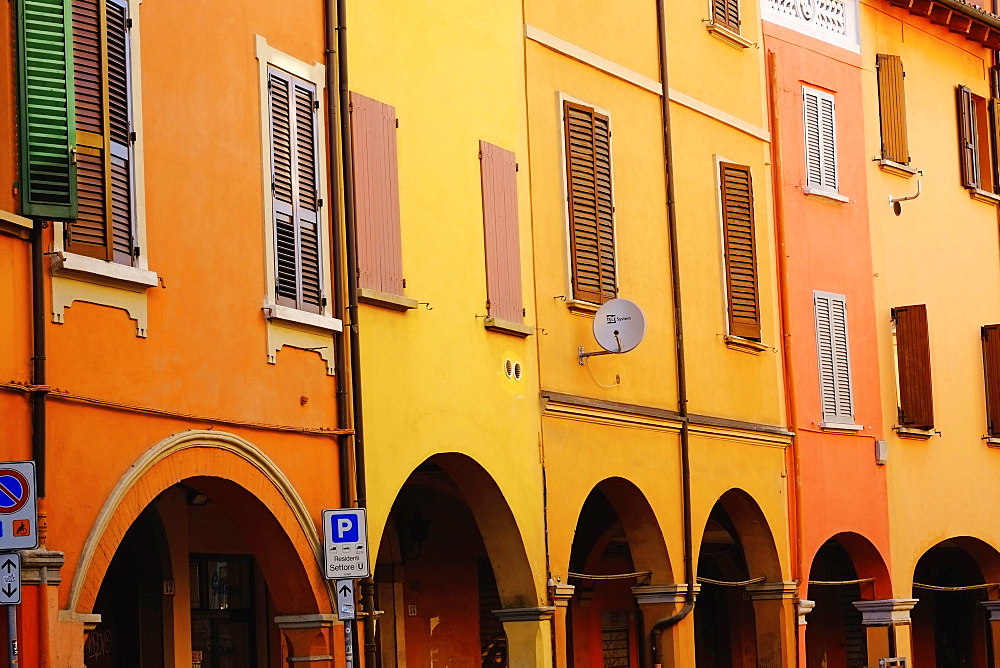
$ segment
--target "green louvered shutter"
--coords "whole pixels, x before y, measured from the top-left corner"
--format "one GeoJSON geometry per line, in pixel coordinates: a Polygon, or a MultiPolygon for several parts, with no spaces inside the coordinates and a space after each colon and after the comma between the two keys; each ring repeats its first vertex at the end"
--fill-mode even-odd
{"type": "Polygon", "coordinates": [[[77,214],[76,169],[72,156],[72,148],[75,144],[74,105],[72,90],[72,52],[70,3],[66,0],[17,0],[16,14],[18,49],[21,213],[26,216],[38,218],[65,219],[75,218],[77,214]]]}

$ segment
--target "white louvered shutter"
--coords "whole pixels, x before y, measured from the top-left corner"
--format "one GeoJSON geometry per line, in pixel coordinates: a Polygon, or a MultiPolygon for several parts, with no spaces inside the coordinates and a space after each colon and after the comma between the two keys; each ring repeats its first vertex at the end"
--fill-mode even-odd
{"type": "Polygon", "coordinates": [[[831,423],[853,424],[854,420],[846,310],[846,298],[842,295],[818,291],[814,291],[814,304],[815,312],[821,400],[823,421],[831,423]]]}
{"type": "Polygon", "coordinates": [[[806,182],[807,187],[838,191],[835,102],[832,94],[803,86],[803,115],[805,140],[806,182]]]}

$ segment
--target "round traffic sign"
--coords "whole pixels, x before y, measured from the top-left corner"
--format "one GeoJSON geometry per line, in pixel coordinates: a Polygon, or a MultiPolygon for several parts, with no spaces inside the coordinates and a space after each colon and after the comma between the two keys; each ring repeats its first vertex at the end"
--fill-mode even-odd
{"type": "Polygon", "coordinates": [[[30,494],[29,484],[24,475],[14,469],[4,468],[0,470],[0,514],[10,514],[19,511],[28,501],[30,494]]]}

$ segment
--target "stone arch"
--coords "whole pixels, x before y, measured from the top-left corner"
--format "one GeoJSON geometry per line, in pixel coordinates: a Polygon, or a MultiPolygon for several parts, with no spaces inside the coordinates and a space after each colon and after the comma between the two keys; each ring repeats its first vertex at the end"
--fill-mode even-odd
{"type": "Polygon", "coordinates": [[[836,541],[847,551],[859,579],[873,579],[872,587],[870,591],[875,599],[892,598],[892,585],[887,564],[878,548],[864,536],[854,532],[846,531],[835,534],[818,546],[810,561],[811,564],[822,545],[829,541],[836,541]]]}
{"type": "MultiPolygon", "coordinates": [[[[497,588],[503,608],[523,608],[545,605],[544,593],[533,574],[521,531],[505,496],[491,474],[479,462],[464,454],[451,452],[434,454],[416,468],[403,486],[412,480],[413,474],[428,466],[439,467],[448,479],[437,484],[436,490],[453,496],[466,505],[471,512],[496,576],[497,588]]],[[[389,536],[396,532],[388,522],[381,541],[392,540],[389,536]]],[[[396,545],[390,542],[389,549],[399,549],[396,545]]]]}
{"type": "Polygon", "coordinates": [[[750,494],[739,488],[732,488],[721,495],[716,504],[721,505],[731,520],[740,541],[751,577],[765,576],[767,582],[777,582],[782,581],[780,560],[772,531],[766,518],[760,507],[750,494]]]}
{"type": "Polygon", "coordinates": [[[98,515],[83,546],[70,588],[67,610],[85,614],[91,611],[112,558],[127,531],[142,511],[164,490],[183,481],[194,479],[226,502],[251,509],[242,520],[251,515],[271,532],[269,549],[262,554],[261,567],[266,577],[270,574],[287,586],[272,588],[272,595],[277,611],[291,614],[328,613],[332,610],[330,590],[322,577],[320,540],[308,510],[288,479],[272,460],[255,445],[234,434],[212,430],[191,430],[170,436],[152,447],[137,460],[115,485],[98,515]]]}
{"type": "MultiPolygon", "coordinates": [[[[665,584],[673,582],[673,574],[665,539],[654,512],[645,495],[632,481],[619,477],[609,477],[596,484],[586,498],[596,490],[604,494],[616,513],[627,537],[634,567],[639,571],[651,571],[651,584],[665,584]]],[[[583,510],[582,504],[577,513],[578,522],[583,510]]]]}

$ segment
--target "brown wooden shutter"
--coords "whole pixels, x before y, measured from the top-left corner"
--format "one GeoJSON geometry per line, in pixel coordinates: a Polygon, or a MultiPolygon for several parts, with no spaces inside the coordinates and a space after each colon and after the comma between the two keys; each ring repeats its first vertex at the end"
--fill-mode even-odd
{"type": "Polygon", "coordinates": [[[107,260],[111,259],[111,228],[106,224],[111,204],[106,176],[109,170],[107,145],[108,123],[106,101],[105,53],[100,4],[99,0],[73,0],[72,9],[73,33],[73,65],[77,142],[78,216],[67,224],[66,249],[71,252],[107,260]]]}
{"type": "Polygon", "coordinates": [[[598,303],[614,298],[617,294],[611,172],[609,119],[589,107],[569,102],[564,102],[564,127],[568,185],[573,291],[576,299],[598,303]]]}
{"type": "Polygon", "coordinates": [[[269,68],[269,86],[272,176],[272,204],[275,251],[275,296],[277,303],[302,310],[318,313],[322,312],[324,303],[322,288],[319,215],[321,203],[317,192],[318,130],[315,90],[313,85],[274,68],[269,68]]]}
{"type": "Polygon", "coordinates": [[[929,341],[927,316],[925,304],[893,308],[892,315],[895,325],[900,401],[899,412],[899,426],[925,430],[932,430],[934,423],[929,341]]]}
{"type": "Polygon", "coordinates": [[[359,287],[402,296],[405,282],[403,277],[401,239],[396,130],[397,121],[394,107],[351,91],[350,104],[356,224],[357,228],[358,279],[359,287]]]}
{"type": "Polygon", "coordinates": [[[715,23],[720,24],[735,32],[739,32],[740,23],[739,16],[739,0],[713,0],[713,19],[715,23]]]}
{"type": "Polygon", "coordinates": [[[987,436],[992,437],[1000,437],[1000,325],[988,325],[981,328],[983,352],[985,387],[987,417],[987,436]]]}
{"type": "Polygon", "coordinates": [[[978,188],[980,183],[978,157],[978,142],[975,103],[970,89],[964,86],[958,86],[957,90],[959,125],[959,136],[961,155],[961,173],[963,186],[967,188],[978,188]]]}
{"type": "Polygon", "coordinates": [[[906,122],[904,88],[904,73],[900,56],[877,53],[877,66],[882,148],[882,159],[904,164],[910,163],[906,122]]]}
{"type": "Polygon", "coordinates": [[[110,189],[111,201],[112,259],[117,263],[132,264],[137,250],[134,243],[133,148],[129,90],[130,64],[127,6],[120,0],[107,0],[106,4],[109,138],[110,142],[110,189]]]}
{"type": "Polygon", "coordinates": [[[749,167],[730,163],[720,163],[726,271],[730,335],[759,340],[761,336],[758,295],[757,269],[755,255],[755,235],[751,172],[749,167]]]}
{"type": "Polygon", "coordinates": [[[523,304],[521,287],[519,234],[517,201],[516,162],[514,153],[484,141],[480,141],[480,154],[487,283],[487,309],[491,317],[518,323],[523,323],[523,304]]]}

